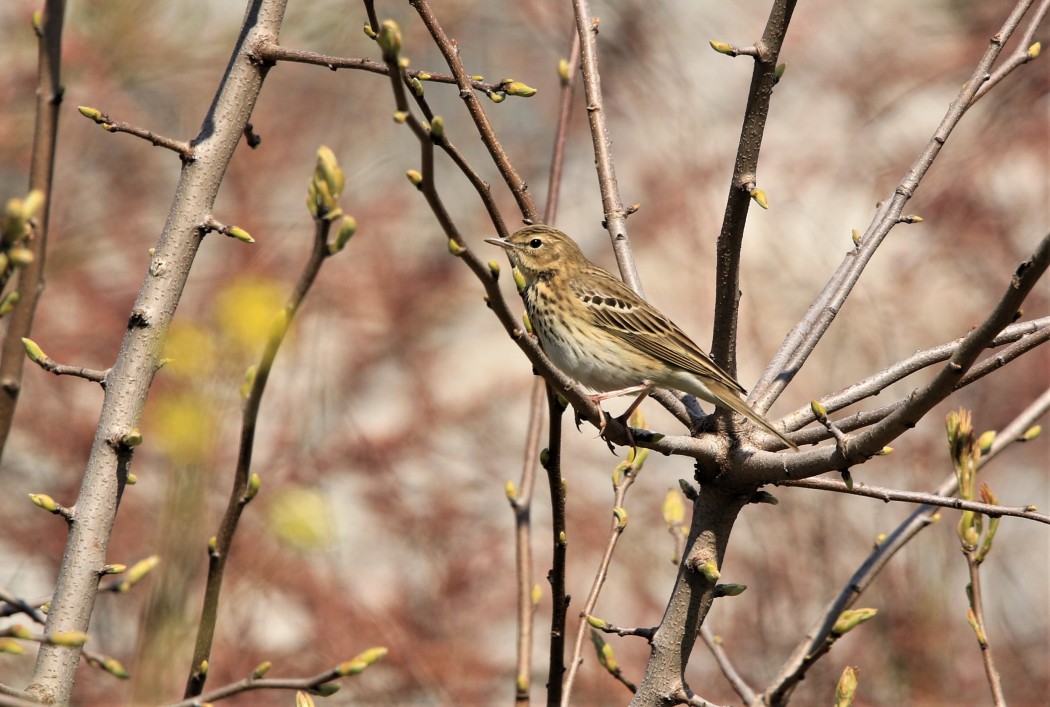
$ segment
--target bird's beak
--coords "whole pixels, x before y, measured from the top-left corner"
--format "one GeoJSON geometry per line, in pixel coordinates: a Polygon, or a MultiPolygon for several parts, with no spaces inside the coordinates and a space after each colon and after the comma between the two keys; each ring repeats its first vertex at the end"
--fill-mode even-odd
{"type": "Polygon", "coordinates": [[[485,238],[485,242],[502,248],[508,250],[512,250],[516,248],[515,244],[503,239],[495,238],[485,238]]]}

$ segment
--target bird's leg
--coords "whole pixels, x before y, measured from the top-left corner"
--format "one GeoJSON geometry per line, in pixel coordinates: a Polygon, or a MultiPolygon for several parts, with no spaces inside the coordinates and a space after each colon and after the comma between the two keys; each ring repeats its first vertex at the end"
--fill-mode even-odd
{"type": "MultiPolygon", "coordinates": [[[[624,413],[616,419],[624,425],[630,447],[635,447],[635,442],[628,421],[631,415],[648,395],[654,387],[650,382],[592,396],[589,399],[597,404],[604,400],[629,394],[638,393],[635,399],[624,413]]],[[[603,410],[599,432],[599,436],[604,437],[607,421],[603,410]]]]}

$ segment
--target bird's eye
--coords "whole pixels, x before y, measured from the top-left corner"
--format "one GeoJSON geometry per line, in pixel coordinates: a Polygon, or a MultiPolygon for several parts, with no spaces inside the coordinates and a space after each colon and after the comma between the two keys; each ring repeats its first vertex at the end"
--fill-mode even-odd
{"type": "Polygon", "coordinates": [[[542,240],[538,238],[534,238],[529,242],[529,246],[534,249],[538,249],[542,244],[542,240]]]}

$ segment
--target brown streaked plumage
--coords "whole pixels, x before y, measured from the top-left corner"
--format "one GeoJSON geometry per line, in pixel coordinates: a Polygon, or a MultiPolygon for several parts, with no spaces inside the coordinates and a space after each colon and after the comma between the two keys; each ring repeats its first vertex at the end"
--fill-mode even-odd
{"type": "Polygon", "coordinates": [[[641,393],[628,413],[655,387],[682,390],[720,407],[735,411],[797,451],[797,447],[741,398],[746,390],[721,368],[675,324],[628,288],[622,281],[590,262],[569,235],[544,225],[532,225],[514,232],[507,240],[485,239],[507,250],[510,259],[525,279],[524,302],[533,327],[547,356],[568,376],[600,394],[593,397],[595,402],[628,393],[641,393]]]}

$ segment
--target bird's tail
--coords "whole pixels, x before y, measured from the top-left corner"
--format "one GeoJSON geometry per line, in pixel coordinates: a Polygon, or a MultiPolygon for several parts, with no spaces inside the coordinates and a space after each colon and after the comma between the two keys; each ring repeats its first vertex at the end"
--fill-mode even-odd
{"type": "Polygon", "coordinates": [[[759,413],[754,410],[731,389],[717,381],[705,380],[704,383],[709,390],[717,399],[719,406],[727,408],[746,418],[765,431],[774,436],[795,451],[799,451],[798,446],[790,440],[759,413]]]}

